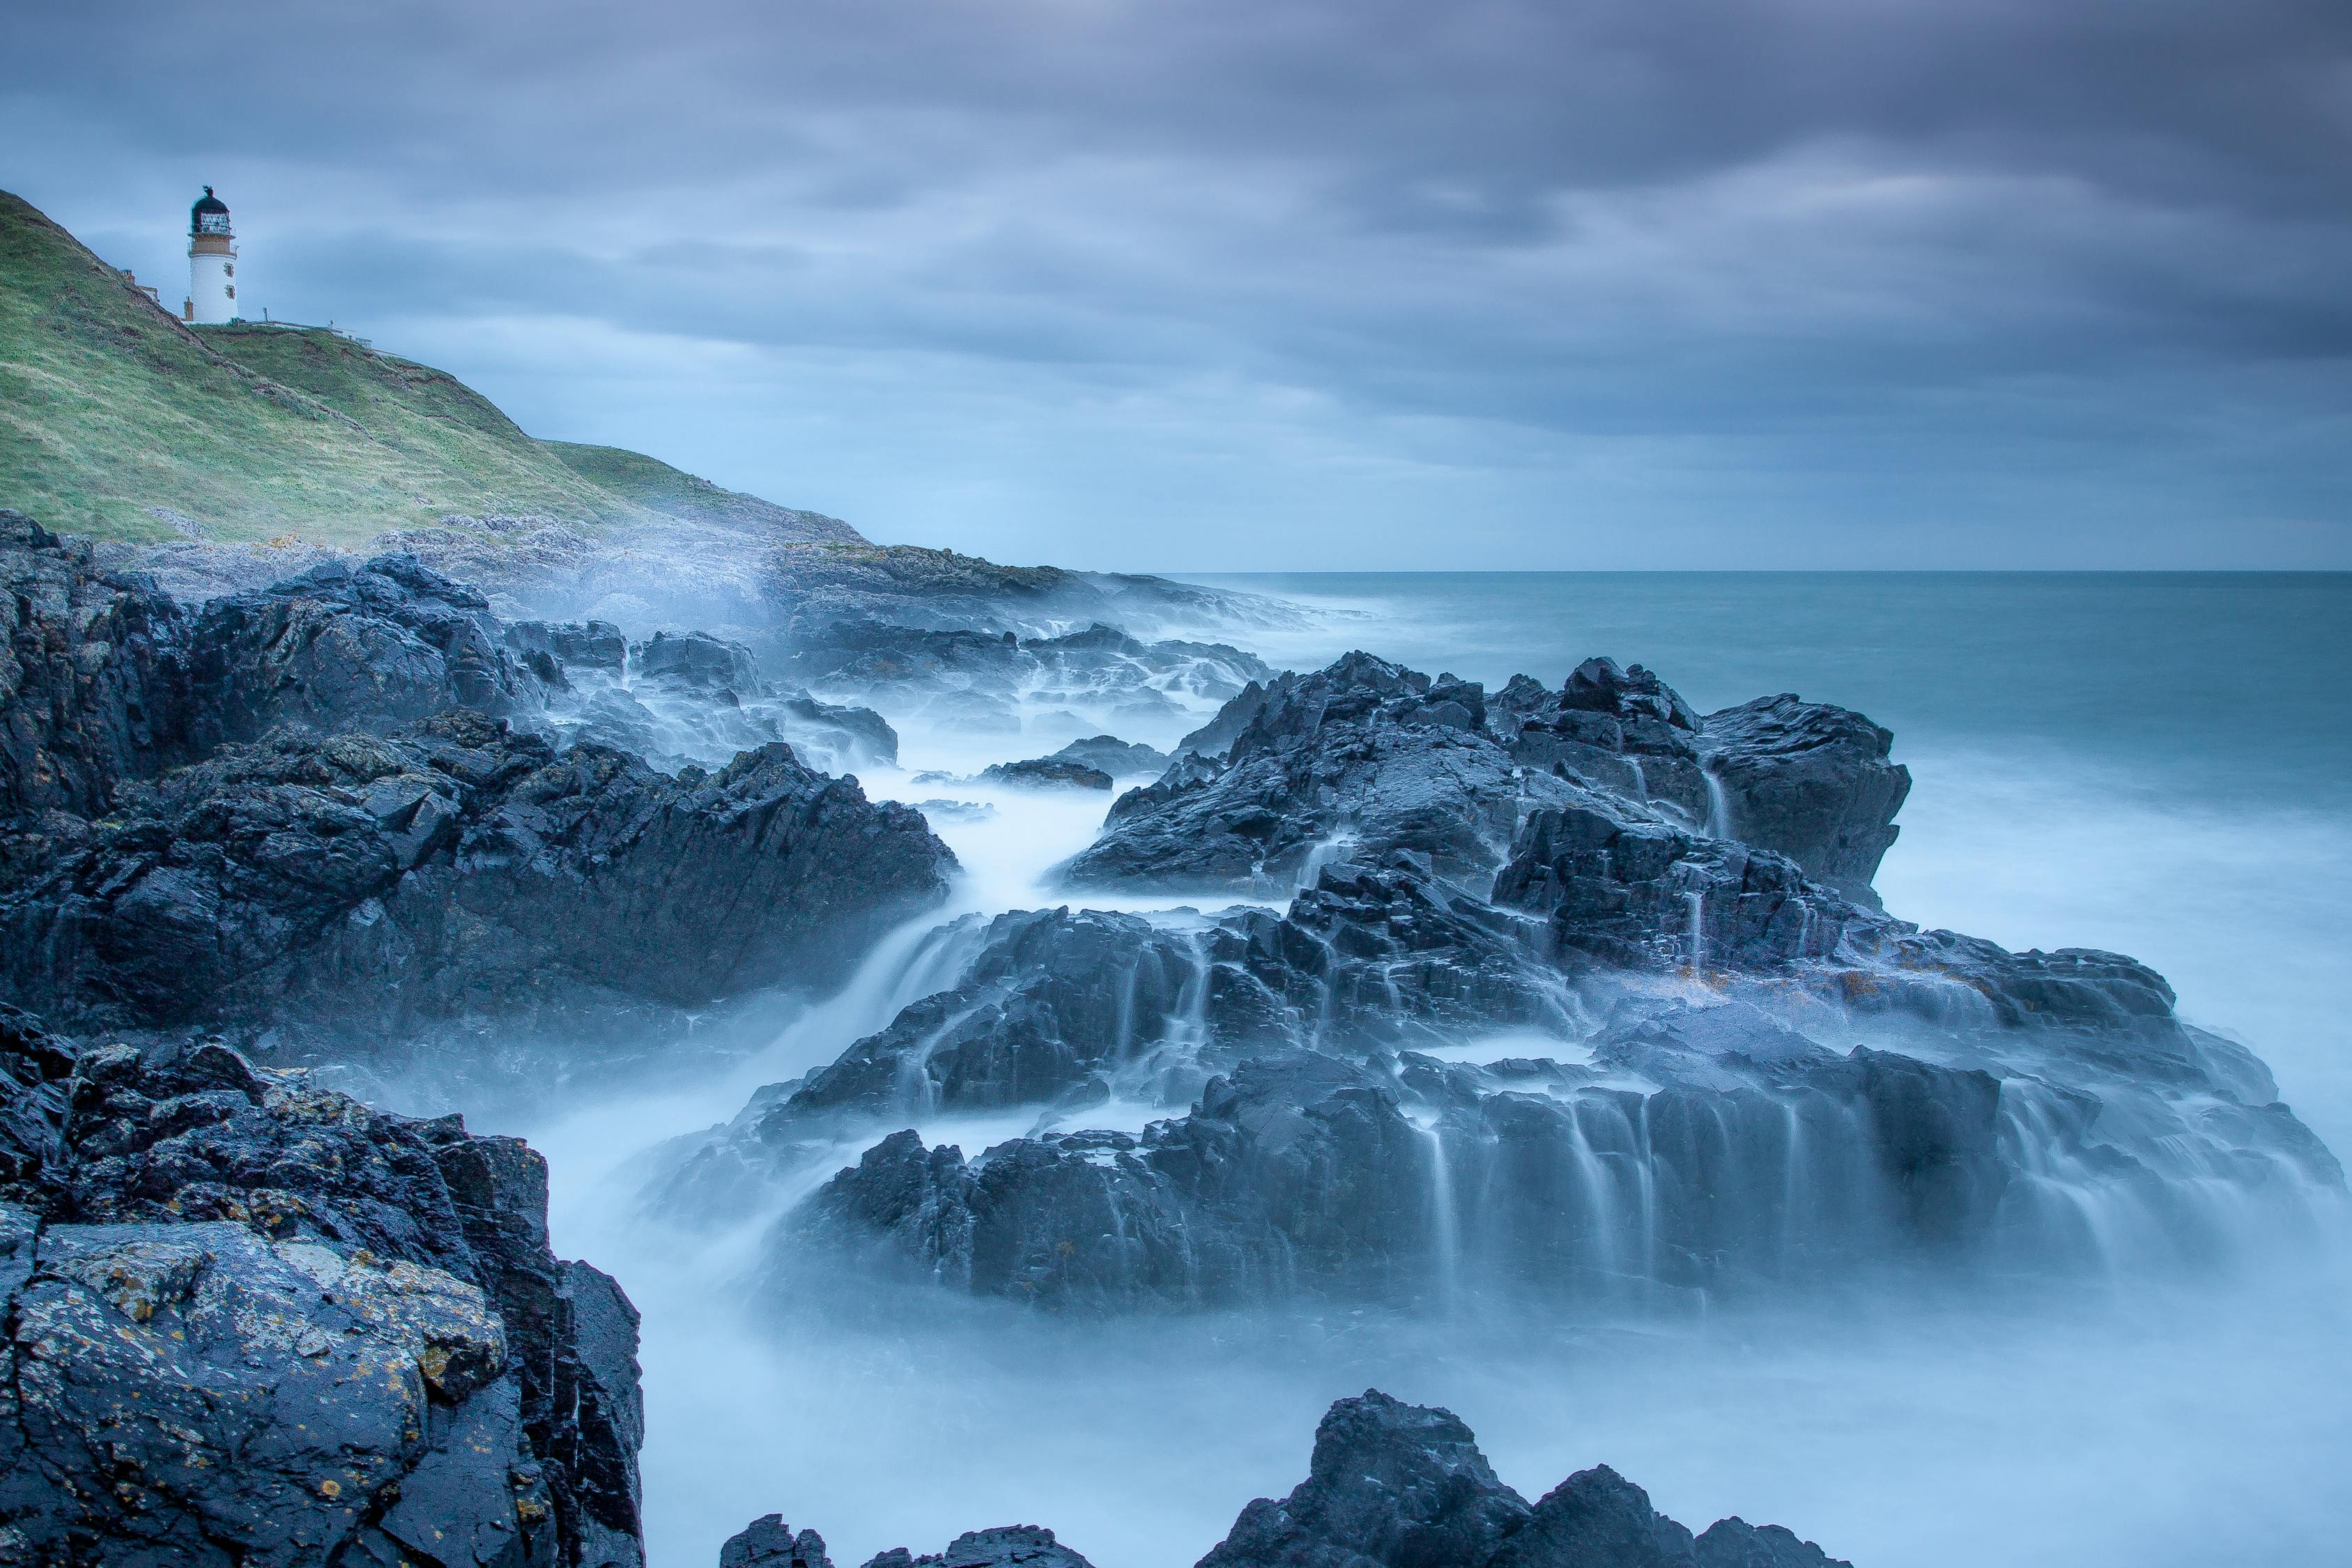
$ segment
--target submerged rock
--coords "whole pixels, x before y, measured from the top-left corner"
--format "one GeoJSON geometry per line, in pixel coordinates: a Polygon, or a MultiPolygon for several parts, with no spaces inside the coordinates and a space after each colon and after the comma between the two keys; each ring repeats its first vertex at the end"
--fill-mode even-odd
{"type": "Polygon", "coordinates": [[[980,779],[1028,787],[1066,788],[1108,791],[1113,787],[1112,775],[1097,768],[1064,757],[1057,756],[992,764],[982,772],[980,779]]]}
{"type": "Polygon", "coordinates": [[[1107,734],[1072,742],[1052,755],[1055,759],[1074,762],[1114,777],[1155,774],[1163,772],[1171,761],[1170,755],[1146,744],[1127,742],[1107,734]]]}
{"type": "Polygon", "coordinates": [[[13,1012],[0,1022],[17,1168],[0,1214],[0,1278],[14,1337],[0,1352],[0,1515],[25,1560],[308,1564],[352,1560],[639,1567],[643,1562],[635,1450],[641,1433],[634,1310],[610,1279],[548,1250],[544,1163],[516,1139],[470,1137],[455,1117],[426,1123],[383,1114],[287,1072],[258,1072],[221,1045],[77,1051],[13,1012]]]}
{"type": "Polygon", "coordinates": [[[1208,701],[1223,701],[1270,672],[1255,657],[1223,645],[1170,640],[1147,643],[1107,624],[1054,636],[1028,636],[971,625],[919,626],[862,619],[824,626],[803,624],[792,635],[782,669],[793,679],[825,696],[876,704],[943,729],[976,733],[1017,734],[1023,708],[1085,712],[1092,722],[1168,723],[1208,701]]]}

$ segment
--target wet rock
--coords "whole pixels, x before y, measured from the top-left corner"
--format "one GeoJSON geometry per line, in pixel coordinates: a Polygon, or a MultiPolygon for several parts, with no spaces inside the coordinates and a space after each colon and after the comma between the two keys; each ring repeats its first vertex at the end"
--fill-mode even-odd
{"type": "Polygon", "coordinates": [[[1108,734],[1072,742],[1052,755],[1054,759],[1072,762],[1098,771],[1114,778],[1163,773],[1171,759],[1168,754],[1148,745],[1123,742],[1108,734]]]}
{"type": "Polygon", "coordinates": [[[724,1543],[719,1555],[719,1568],[833,1568],[823,1537],[811,1529],[794,1533],[779,1514],[768,1514],[756,1520],[724,1543]]]}
{"type": "Polygon", "coordinates": [[[1894,925],[1806,879],[1799,867],[1779,856],[1672,825],[1599,792],[1575,789],[1559,804],[1532,811],[1494,886],[1495,901],[1547,918],[1556,947],[1624,967],[1760,968],[1832,953],[1848,932],[1894,925]]]}
{"type": "Polygon", "coordinates": [[[915,626],[861,620],[801,629],[792,641],[782,668],[791,678],[828,697],[876,704],[937,727],[975,733],[1018,733],[1022,705],[1081,711],[1098,722],[1164,722],[1182,717],[1191,702],[1223,701],[1267,671],[1262,661],[1232,647],[1172,640],[1148,644],[1108,625],[1057,636],[1029,637],[969,626],[915,626]]]}
{"type": "Polygon", "coordinates": [[[625,667],[628,642],[619,627],[610,622],[594,620],[562,622],[523,620],[508,624],[503,635],[506,644],[527,658],[539,655],[561,668],[619,671],[625,667]]]}
{"type": "Polygon", "coordinates": [[[1093,1568],[1084,1556],[1056,1542],[1053,1530],[1029,1525],[1015,1525],[972,1531],[957,1537],[942,1552],[914,1556],[904,1548],[892,1549],[870,1559],[864,1568],[1093,1568]]]}
{"type": "Polygon", "coordinates": [[[354,567],[333,562],[263,590],[215,598],[200,612],[189,635],[187,659],[206,741],[248,741],[289,721],[321,730],[385,731],[455,707],[501,718],[536,713],[544,701],[542,682],[504,642],[504,627],[478,592],[440,576],[410,555],[390,553],[354,567]]]}
{"type": "Polygon", "coordinates": [[[547,1251],[543,1163],[515,1140],[470,1138],[454,1119],[423,1123],[374,1111],[293,1073],[257,1070],[222,1045],[76,1050],[11,1014],[0,1051],[9,1081],[49,1085],[65,1059],[64,1106],[40,1109],[45,1147],[0,1206],[0,1275],[12,1336],[0,1352],[0,1511],[26,1560],[296,1563],[360,1560],[642,1568],[634,1448],[639,1438],[633,1310],[609,1280],[547,1251]]]}
{"type": "Polygon", "coordinates": [[[1487,727],[1517,762],[1535,769],[1557,770],[1589,784],[1637,801],[1654,800],[1668,804],[1687,822],[1697,826],[1707,821],[1708,794],[1697,745],[1698,719],[1680,696],[1641,665],[1622,668],[1614,660],[1596,657],[1579,665],[1556,693],[1526,676],[1515,676],[1487,710],[1487,727]]]}
{"type": "Polygon", "coordinates": [[[148,776],[188,754],[191,710],[180,646],[186,631],[183,614],[142,578],[100,568],[87,541],[58,538],[20,512],[0,510],[0,819],[50,810],[91,816],[103,811],[119,779],[148,776]]]}
{"type": "Polygon", "coordinates": [[[929,1110],[981,1110],[1031,1103],[1083,1115],[1087,1106],[1114,1098],[1182,1110],[1213,1077],[1256,1056],[1442,1043],[1499,1027],[1565,1027],[1565,999],[1557,979],[1525,951],[1511,918],[1452,894],[1408,861],[1388,868],[1335,867],[1282,918],[1262,910],[1234,910],[1210,921],[1065,910],[1008,913],[990,922],[959,984],[908,1006],[886,1030],[855,1043],[835,1062],[744,1115],[708,1161],[727,1165],[789,1159],[804,1144],[929,1110]]]}
{"type": "Polygon", "coordinates": [[[1045,757],[988,766],[980,776],[982,780],[1034,788],[1070,788],[1108,792],[1114,784],[1110,774],[1090,765],[1061,757],[1045,757]]]}
{"type": "Polygon", "coordinates": [[[953,858],[910,809],[867,803],[855,783],[812,773],[780,744],[744,753],[720,772],[668,777],[624,754],[588,745],[565,751],[459,710],[383,737],[283,731],[171,775],[0,898],[9,993],[58,1018],[124,1026],[310,1019],[387,1036],[437,1017],[549,1016],[593,1007],[686,1006],[762,986],[840,973],[877,931],[940,893],[953,858]]]}
{"type": "Polygon", "coordinates": [[[1574,1474],[1532,1507],[1496,1478],[1466,1426],[1446,1409],[1409,1405],[1374,1389],[1334,1404],[1318,1428],[1308,1479],[1282,1500],[1258,1499],[1244,1509],[1228,1538],[1202,1559],[1200,1568],[1419,1568],[1438,1563],[1474,1568],[1851,1568],[1776,1526],[1757,1530],[1736,1520],[1722,1521],[1695,1542],[1689,1531],[1654,1510],[1645,1493],[1604,1466],[1574,1474]]]}
{"type": "Polygon", "coordinates": [[[642,679],[696,691],[741,693],[757,690],[759,680],[756,660],[748,647],[698,631],[680,634],[659,632],[630,649],[630,661],[642,679]]]}
{"type": "Polygon", "coordinates": [[[1893,821],[1912,784],[1907,769],[1889,760],[1892,734],[1856,712],[1782,694],[1706,716],[1698,740],[1706,768],[1722,786],[1723,833],[1793,859],[1809,877],[1870,908],[1879,907],[1870,881],[1898,832],[1893,821]]]}
{"type": "Polygon", "coordinates": [[[1374,861],[1399,848],[1426,854],[1438,872],[1483,892],[1529,805],[1551,800],[1568,787],[1520,767],[1484,731],[1484,696],[1475,684],[1423,676],[1358,652],[1309,677],[1286,677],[1234,701],[1255,710],[1221,757],[1194,748],[1159,780],[1116,801],[1102,837],[1062,868],[1072,887],[1119,887],[1264,891],[1299,882],[1321,853],[1374,861]]]}
{"type": "Polygon", "coordinates": [[[1259,1499],[1245,1506],[1227,1538],[1201,1559],[1201,1568],[1301,1568],[1326,1563],[1363,1563],[1399,1568],[1425,1563],[1486,1564],[1528,1521],[1528,1506],[1496,1477],[1469,1428],[1448,1410],[1410,1405],[1373,1389],[1334,1404],[1318,1428],[1309,1478],[1281,1500],[1259,1499]]]}

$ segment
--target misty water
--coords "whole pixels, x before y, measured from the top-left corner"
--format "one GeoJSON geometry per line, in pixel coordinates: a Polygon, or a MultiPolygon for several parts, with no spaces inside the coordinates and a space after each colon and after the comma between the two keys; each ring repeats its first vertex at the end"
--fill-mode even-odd
{"type": "MultiPolygon", "coordinates": [[[[860,1139],[720,1230],[687,1232],[638,1201],[667,1141],[733,1116],[755,1089],[817,1067],[954,974],[976,942],[952,917],[1066,902],[1046,874],[1094,836],[1106,799],[946,782],[1104,728],[1165,747],[1215,706],[1192,699],[1181,719],[1106,724],[1066,703],[1029,710],[1022,734],[970,733],[901,713],[901,767],[861,773],[868,793],[929,807],[967,870],[950,908],[894,933],[836,996],[747,1003],[725,1021],[735,1049],[660,1074],[473,1109],[477,1128],[523,1132],[551,1159],[556,1247],[615,1273],[644,1311],[647,1543],[659,1568],[701,1568],[750,1517],[772,1510],[825,1533],[838,1562],[992,1523],[1045,1522],[1104,1568],[1185,1565],[1223,1535],[1242,1504],[1301,1479],[1315,1421],[1330,1399],[1371,1385],[1461,1413],[1506,1479],[1532,1498],[1575,1468],[1607,1461],[1678,1519],[1779,1521],[1862,1565],[2326,1561],[2352,1501],[2352,1292],[2339,1237],[2273,1252],[2220,1277],[1991,1281],[1922,1291],[1862,1278],[1773,1307],[1574,1316],[1507,1310],[1447,1289],[1414,1316],[1314,1305],[1273,1312],[1075,1321],[938,1293],[870,1290],[816,1270],[755,1310],[745,1285],[775,1216],[875,1139],[860,1139]]],[[[1858,708],[1891,729],[1916,783],[1877,884],[1893,914],[2024,946],[2098,946],[2136,954],[2173,981],[2184,1017],[2253,1047],[2299,1114],[2340,1153],[2352,1135],[2352,577],[1533,574],[1214,578],[1317,608],[1296,627],[1192,628],[1304,668],[1352,647],[1496,685],[1521,669],[1552,684],[1591,653],[1649,664],[1704,711],[1777,690],[1858,708]]],[[[1038,1125],[1035,1110],[923,1123],[926,1140],[979,1150],[1038,1125]]],[[[1486,1036],[1442,1047],[1454,1060],[1577,1053],[1570,1041],[1486,1036]]],[[[1085,1112],[1084,1126],[1138,1126],[1166,1108],[1111,1105],[1085,1112]]],[[[1181,922],[1181,900],[1086,900],[1181,922]]]]}

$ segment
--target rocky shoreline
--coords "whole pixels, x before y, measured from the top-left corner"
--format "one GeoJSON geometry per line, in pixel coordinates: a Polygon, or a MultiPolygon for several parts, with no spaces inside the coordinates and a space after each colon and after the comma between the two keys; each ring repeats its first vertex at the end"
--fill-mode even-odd
{"type": "MultiPolygon", "coordinates": [[[[2161,976],[2111,952],[2021,952],[1895,919],[1870,886],[1912,781],[1877,724],[1785,693],[1701,715],[1655,672],[1602,658],[1496,689],[1352,652],[1318,671],[1278,671],[1237,646],[1167,634],[1286,613],[1205,590],[851,546],[800,545],[728,580],[724,617],[689,626],[629,599],[621,567],[472,585],[399,552],[180,602],[123,562],[0,510],[0,1264],[8,1304],[0,1563],[642,1564],[636,1316],[620,1282],[549,1247],[546,1165],[526,1144],[341,1093],[387,1060],[430,1060],[461,1103],[469,1058],[529,1037],[536,1074],[712,1058],[698,1021],[749,997],[823,998],[888,958],[893,1008],[722,1123],[661,1149],[638,1201],[680,1235],[775,1215],[744,1288],[756,1315],[812,1290],[871,1286],[1096,1317],[1335,1302],[1444,1318],[1476,1302],[1558,1315],[1793,1298],[1880,1269],[1948,1281],[2200,1270],[2311,1234],[2341,1206],[2343,1172],[2244,1047],[2182,1022],[2161,976]],[[940,833],[998,806],[944,795],[915,807],[867,794],[917,731],[995,750],[989,767],[908,782],[1045,812],[1109,802],[1100,831],[1052,870],[1062,907],[970,909],[971,873],[940,833]],[[926,1134],[986,1122],[984,1142],[926,1134]]],[[[1532,1505],[1500,1483],[1456,1418],[1370,1393],[1331,1407],[1307,1484],[1245,1510],[1209,1564],[1828,1568],[1820,1548],[1733,1520],[1693,1535],[1607,1468],[1582,1471],[1532,1505]]],[[[868,1563],[1085,1565],[1051,1531],[1022,1524],[868,1563]]],[[[721,1568],[824,1563],[823,1540],[770,1515],[728,1543],[721,1568]]]]}

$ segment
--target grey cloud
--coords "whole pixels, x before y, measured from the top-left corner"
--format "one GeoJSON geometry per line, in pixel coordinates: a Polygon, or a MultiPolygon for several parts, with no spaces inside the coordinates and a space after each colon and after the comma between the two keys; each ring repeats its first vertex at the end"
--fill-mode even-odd
{"type": "MultiPolygon", "coordinates": [[[[52,7],[13,22],[5,184],[168,269],[170,236],[137,240],[159,180],[233,169],[257,279],[293,314],[443,324],[462,357],[467,321],[596,321],[695,363],[694,344],[734,345],[768,366],[779,428],[798,430],[793,366],[852,367],[919,420],[977,419],[995,433],[909,442],[957,474],[965,546],[1017,515],[1024,536],[1099,543],[1089,512],[1123,461],[1174,519],[1185,459],[1255,520],[1236,539],[1291,530],[1294,565],[1340,546],[1411,556],[1413,521],[1451,482],[1497,512],[1489,564],[1510,563],[1508,511],[1638,507],[1710,539],[1729,517],[1766,518],[1795,561],[1830,561],[1873,528],[1895,558],[1974,528],[1992,559],[2032,559],[2031,513],[2125,561],[2160,525],[2173,552],[2238,560],[2231,518],[2288,518],[2296,559],[2352,562],[2352,6],[2291,0],[1725,0],[1406,4],[1402,0],[822,0],[793,5],[691,0],[670,6],[253,4],[198,37],[166,6],[52,7]],[[1349,525],[1315,524],[1297,505],[1321,485],[1349,525]],[[1013,455],[994,420],[1035,432],[1013,474],[1013,455]],[[1911,478],[1961,476],[1890,507],[1911,478]],[[1403,442],[1413,480],[1384,478],[1403,442]]],[[[871,472],[830,456],[826,503],[886,529],[916,503],[884,429],[858,441],[871,472]]],[[[651,395],[615,376],[612,423],[756,434],[740,408],[715,421],[688,376],[651,395]]],[[[526,421],[584,416],[575,394],[521,370],[509,396],[526,421]]],[[[735,456],[734,473],[795,483],[788,463],[735,456]]],[[[1529,521],[1523,539],[1564,564],[1554,532],[1529,521]]]]}

